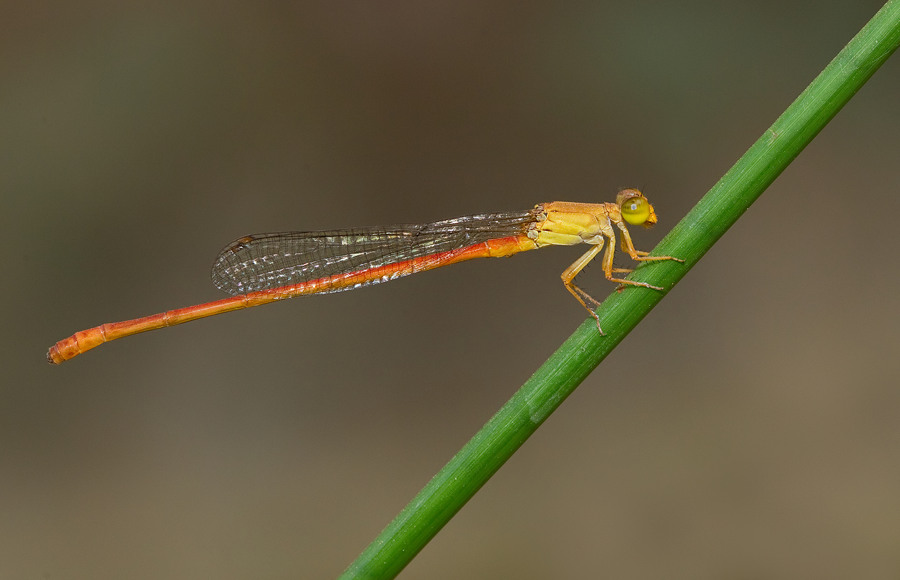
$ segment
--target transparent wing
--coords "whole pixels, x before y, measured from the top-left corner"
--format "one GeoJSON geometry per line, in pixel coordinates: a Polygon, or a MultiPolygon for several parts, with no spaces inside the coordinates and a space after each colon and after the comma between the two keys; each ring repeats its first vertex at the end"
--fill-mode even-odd
{"type": "MultiPolygon", "coordinates": [[[[425,224],[385,226],[313,232],[292,232],[251,235],[238,239],[221,251],[212,268],[212,281],[218,288],[232,295],[282,287],[341,274],[356,272],[475,245],[493,239],[526,234],[529,225],[537,219],[537,210],[476,215],[425,224]]],[[[381,277],[375,277],[355,287],[386,281],[381,277]]]]}

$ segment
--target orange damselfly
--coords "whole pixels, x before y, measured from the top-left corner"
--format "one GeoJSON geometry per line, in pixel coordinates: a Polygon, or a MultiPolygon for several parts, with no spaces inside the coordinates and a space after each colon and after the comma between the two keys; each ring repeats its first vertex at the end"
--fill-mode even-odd
{"type": "Polygon", "coordinates": [[[626,224],[651,227],[657,220],[653,207],[640,191],[626,188],[618,193],[616,203],[548,202],[525,211],[476,215],[419,225],[400,225],[313,232],[276,233],[245,236],[233,242],[220,253],[212,268],[212,279],[215,285],[233,297],[127,321],[104,324],[72,335],[50,347],[47,357],[49,362],[59,364],[107,341],[222,313],[302,295],[349,290],[474,258],[501,257],[553,245],[589,244],[591,248],[560,275],[566,288],[591,315],[602,335],[598,316],[586,303],[600,303],[574,284],[574,277],[599,254],[608,240],[602,262],[603,271],[608,280],[622,284],[663,290],[650,284],[614,277],[614,273],[632,271],[613,266],[617,228],[621,237],[621,247],[635,261],[680,260],[669,256],[653,256],[635,249],[626,224]]]}

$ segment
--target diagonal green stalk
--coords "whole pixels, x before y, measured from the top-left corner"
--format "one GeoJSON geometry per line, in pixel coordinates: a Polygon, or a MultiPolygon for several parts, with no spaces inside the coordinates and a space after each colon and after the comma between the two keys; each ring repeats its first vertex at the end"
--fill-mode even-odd
{"type": "MultiPolygon", "coordinates": [[[[607,335],[601,337],[592,318],[583,323],[474,437],[441,470],[343,573],[343,578],[391,578],[397,575],[627,334],[664,296],[663,292],[630,287],[623,292],[614,292],[597,311],[607,335]]],[[[670,289],[702,257],[876,71],[900,43],[900,0],[890,0],[664,239],[653,253],[683,257],[686,263],[662,262],[644,265],[635,271],[633,278],[670,289]]]]}

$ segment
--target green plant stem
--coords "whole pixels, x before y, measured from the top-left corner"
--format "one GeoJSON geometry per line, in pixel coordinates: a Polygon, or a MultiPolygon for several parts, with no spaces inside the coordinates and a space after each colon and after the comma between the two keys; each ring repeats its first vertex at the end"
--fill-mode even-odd
{"type": "MultiPolygon", "coordinates": [[[[469,500],[579,384],[663,297],[664,293],[635,287],[613,293],[597,310],[607,335],[600,337],[592,318],[583,323],[474,437],[440,471],[344,572],[343,578],[391,578],[397,575],[454,515],[469,500]]],[[[897,47],[900,42],[900,0],[890,0],[665,238],[653,253],[683,257],[686,263],[662,262],[637,268],[632,278],[670,289],[700,259],[820,131],[897,47]]]]}

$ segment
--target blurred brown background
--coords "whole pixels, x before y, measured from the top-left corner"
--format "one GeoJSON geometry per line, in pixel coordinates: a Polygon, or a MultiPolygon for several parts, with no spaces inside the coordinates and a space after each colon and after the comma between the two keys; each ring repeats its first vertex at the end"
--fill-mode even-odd
{"type": "MultiPolygon", "coordinates": [[[[583,249],[550,249],[505,260],[472,262],[355,292],[295,300],[117,341],[55,369],[43,360],[47,346],[79,329],[219,298],[207,272],[219,248],[244,233],[427,221],[481,212],[520,209],[548,200],[608,201],[620,186],[642,186],[661,217],[657,230],[635,233],[639,247],[649,249],[671,228],[877,10],[881,2],[483,2],[382,2],[218,3],[185,0],[146,7],[97,2],[4,5],[0,27],[0,177],[3,246],[3,376],[0,438],[0,578],[323,578],[337,575],[585,317],[557,276],[583,249]]],[[[900,573],[900,382],[897,218],[900,214],[900,61],[894,57],[673,292],[406,569],[408,578],[779,578],[896,578],[900,573]]],[[[613,290],[596,266],[580,279],[598,297],[613,290]]]]}

